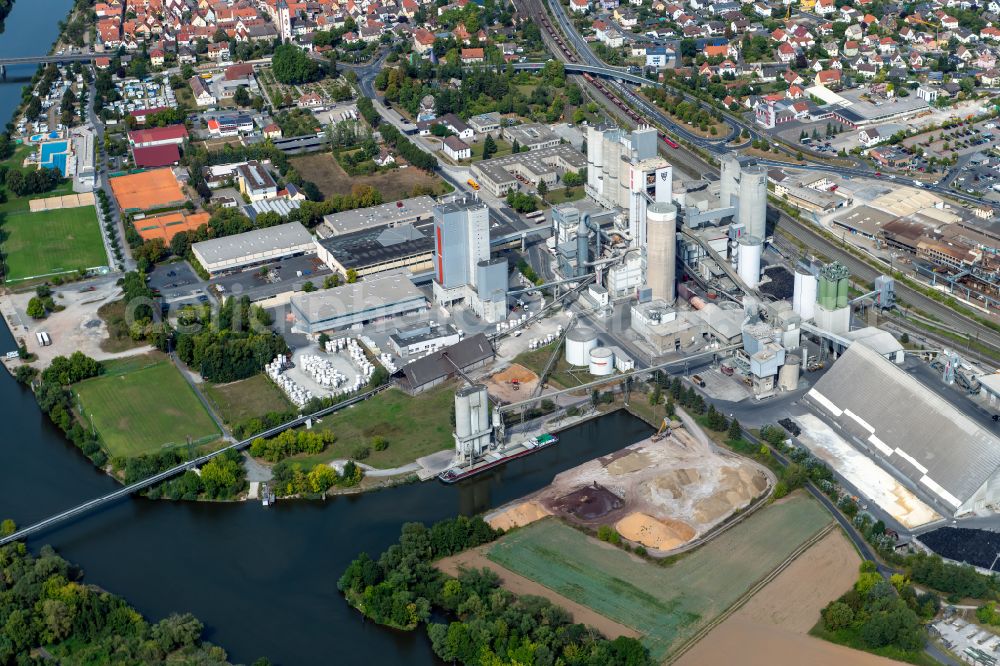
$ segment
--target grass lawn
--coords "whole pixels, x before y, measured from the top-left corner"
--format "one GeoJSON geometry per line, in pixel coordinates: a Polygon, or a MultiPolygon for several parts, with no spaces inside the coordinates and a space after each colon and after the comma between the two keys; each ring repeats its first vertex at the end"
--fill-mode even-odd
{"type": "Polygon", "coordinates": [[[241,423],[249,419],[262,416],[270,412],[286,412],[294,407],[281,390],[263,373],[244,380],[223,384],[214,384],[206,383],[202,385],[202,390],[224,421],[231,425],[241,423]]]}
{"type": "Polygon", "coordinates": [[[354,185],[369,185],[382,193],[384,202],[411,197],[415,188],[429,189],[436,195],[450,192],[453,188],[435,175],[413,167],[394,169],[365,176],[352,177],[338,164],[330,153],[320,152],[290,158],[289,162],[305,178],[315,183],[325,197],[330,197],[337,194],[350,194],[354,185]]]}
{"type": "Polygon", "coordinates": [[[700,548],[666,566],[644,561],[618,548],[596,540],[550,517],[505,535],[489,549],[488,556],[493,561],[615,621],[642,632],[642,640],[657,661],[662,661],[677,645],[734,604],[752,586],[776,568],[802,544],[825,527],[832,519],[821,506],[806,495],[795,494],[783,501],[768,506],[700,548]]]}
{"type": "Polygon", "coordinates": [[[576,186],[569,188],[563,187],[548,192],[544,198],[545,203],[551,206],[567,202],[580,200],[585,197],[585,190],[583,186],[576,186]]]}
{"type": "Polygon", "coordinates": [[[15,211],[0,211],[0,236],[6,269],[6,280],[13,281],[38,276],[74,271],[80,268],[91,268],[108,264],[96,212],[94,206],[35,212],[28,211],[25,199],[25,210],[15,211]]]}
{"type": "Polygon", "coordinates": [[[110,455],[128,457],[157,452],[163,449],[187,444],[188,437],[199,444],[220,434],[215,424],[193,391],[173,364],[166,360],[143,367],[133,367],[149,363],[155,356],[151,355],[107,368],[109,374],[86,380],[74,386],[76,396],[86,418],[96,430],[110,455]]]}
{"type": "Polygon", "coordinates": [[[300,461],[307,467],[337,459],[351,458],[356,447],[367,446],[371,449],[369,457],[362,462],[383,469],[402,466],[412,462],[417,458],[454,446],[452,419],[455,383],[448,382],[423,393],[412,397],[395,388],[386,391],[373,398],[323,419],[315,428],[333,431],[338,440],[321,454],[296,456],[291,459],[300,461]],[[385,437],[389,447],[382,451],[375,451],[370,444],[375,436],[385,437]]]}
{"type": "MultiPolygon", "coordinates": [[[[494,137],[494,140],[497,147],[497,152],[492,157],[502,157],[511,154],[512,144],[503,139],[494,137]]],[[[473,143],[469,143],[471,150],[471,160],[463,160],[463,162],[478,161],[482,159],[485,139],[473,143]]]]}

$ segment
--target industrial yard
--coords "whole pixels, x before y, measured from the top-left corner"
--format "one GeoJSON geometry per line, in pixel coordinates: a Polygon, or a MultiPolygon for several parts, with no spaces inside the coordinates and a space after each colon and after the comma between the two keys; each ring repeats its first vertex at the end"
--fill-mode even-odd
{"type": "Polygon", "coordinates": [[[717,450],[703,436],[693,435],[677,424],[667,437],[645,440],[557,475],[548,487],[486,517],[495,526],[524,525],[548,515],[556,515],[570,522],[591,528],[611,524],[624,539],[646,548],[652,555],[663,556],[706,534],[737,512],[746,508],[769,491],[773,478],[769,471],[750,460],[717,450]]]}

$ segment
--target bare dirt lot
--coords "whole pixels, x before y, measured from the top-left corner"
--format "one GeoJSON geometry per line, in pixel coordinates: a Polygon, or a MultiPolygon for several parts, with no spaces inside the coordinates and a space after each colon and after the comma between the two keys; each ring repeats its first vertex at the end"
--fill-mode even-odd
{"type": "Polygon", "coordinates": [[[655,554],[666,554],[705,533],[767,492],[773,480],[765,468],[741,457],[718,454],[704,438],[694,437],[684,428],[676,427],[671,435],[658,441],[648,439],[606,456],[585,463],[558,475],[550,486],[530,497],[552,513],[577,523],[590,526],[613,525],[625,539],[642,545],[655,554]]]}
{"type": "Polygon", "coordinates": [[[491,396],[508,403],[524,399],[532,393],[537,386],[539,378],[537,374],[521,365],[516,363],[486,379],[485,383],[491,396]],[[513,382],[518,382],[516,389],[513,382]]]}
{"type": "Polygon", "coordinates": [[[385,201],[407,198],[413,195],[415,189],[428,188],[435,194],[445,194],[445,183],[437,176],[412,167],[395,169],[366,176],[349,176],[330,154],[321,152],[290,158],[290,162],[303,177],[315,183],[322,193],[327,198],[337,194],[350,194],[355,185],[370,186],[381,192],[385,201]]]}
{"type": "Polygon", "coordinates": [[[520,595],[529,594],[543,597],[570,612],[575,622],[587,625],[596,629],[609,639],[625,636],[638,638],[641,634],[637,631],[610,619],[547,588],[540,584],[512,572],[487,558],[483,548],[477,548],[440,560],[436,566],[447,575],[457,576],[462,568],[487,568],[498,574],[504,587],[515,594],[520,595]]]}
{"type": "Polygon", "coordinates": [[[849,589],[856,579],[860,558],[840,529],[833,531],[806,551],[735,613],[708,634],[676,662],[678,666],[732,663],[738,659],[741,666],[769,666],[780,663],[805,664],[812,666],[884,666],[900,663],[820,640],[807,634],[819,618],[821,609],[849,589]]]}

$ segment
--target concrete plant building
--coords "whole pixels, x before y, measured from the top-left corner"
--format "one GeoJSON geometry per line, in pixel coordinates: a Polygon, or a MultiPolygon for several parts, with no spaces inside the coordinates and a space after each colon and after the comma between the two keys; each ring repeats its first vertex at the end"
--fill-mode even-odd
{"type": "Polygon", "coordinates": [[[568,172],[579,172],[587,166],[586,158],[578,151],[568,144],[557,144],[548,147],[491,159],[475,162],[471,169],[472,175],[482,187],[495,196],[504,197],[508,192],[518,190],[521,183],[537,188],[540,182],[545,182],[547,188],[551,190],[561,186],[561,176],[568,172]]]}
{"type": "Polygon", "coordinates": [[[393,274],[343,285],[339,287],[306,293],[297,293],[290,298],[290,308],[295,321],[294,328],[308,334],[312,334],[385,320],[401,315],[424,311],[427,307],[426,299],[405,274],[393,274]]]}
{"type": "Polygon", "coordinates": [[[434,207],[434,265],[433,293],[435,302],[444,305],[466,302],[477,315],[490,324],[507,319],[508,266],[506,258],[490,258],[490,231],[489,208],[477,199],[466,198],[434,207]]]}

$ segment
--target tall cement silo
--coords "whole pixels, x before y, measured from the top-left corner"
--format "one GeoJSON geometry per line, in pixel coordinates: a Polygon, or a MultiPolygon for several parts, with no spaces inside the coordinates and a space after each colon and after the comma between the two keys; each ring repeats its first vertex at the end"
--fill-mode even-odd
{"type": "Polygon", "coordinates": [[[748,235],[761,239],[766,236],[767,173],[766,168],[760,165],[751,165],[741,169],[739,183],[739,205],[737,213],[737,221],[743,224],[748,235]]]}
{"type": "Polygon", "coordinates": [[[647,236],[647,269],[646,282],[652,292],[652,298],[672,303],[675,299],[676,227],[677,208],[673,203],[658,202],[649,204],[646,214],[647,236]]]}
{"type": "Polygon", "coordinates": [[[760,237],[744,236],[738,240],[737,251],[737,265],[738,275],[750,289],[754,289],[760,284],[762,244],[760,237]]]}
{"type": "Polygon", "coordinates": [[[593,126],[589,126],[587,130],[587,162],[588,186],[592,188],[597,194],[602,194],[603,161],[603,133],[597,128],[593,126]]]}
{"type": "Polygon", "coordinates": [[[739,186],[740,166],[738,160],[738,156],[734,153],[729,153],[723,157],[721,161],[720,185],[720,203],[721,207],[725,208],[733,205],[733,198],[737,196],[739,192],[739,186]]]}
{"type": "Polygon", "coordinates": [[[477,384],[458,389],[455,394],[455,408],[456,424],[455,428],[456,453],[460,459],[467,460],[477,457],[489,446],[492,433],[492,423],[490,417],[489,401],[487,387],[481,384],[477,384]]]}

